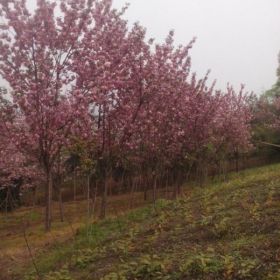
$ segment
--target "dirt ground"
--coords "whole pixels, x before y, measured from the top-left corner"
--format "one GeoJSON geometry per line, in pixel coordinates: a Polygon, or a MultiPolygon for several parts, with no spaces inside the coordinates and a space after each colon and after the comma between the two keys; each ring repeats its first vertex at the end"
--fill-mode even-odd
{"type": "MultiPolygon", "coordinates": [[[[64,222],[60,222],[59,210],[59,206],[57,202],[53,202],[53,218],[52,229],[50,233],[45,233],[44,228],[44,207],[23,207],[11,213],[6,214],[0,213],[0,280],[12,280],[14,274],[18,274],[32,264],[32,258],[50,248],[66,241],[73,237],[79,228],[87,223],[87,201],[81,197],[75,202],[70,202],[64,203],[64,214],[65,218],[64,222]],[[30,251],[28,249],[29,245],[30,251]]],[[[144,201],[144,197],[143,193],[135,193],[132,199],[130,194],[109,197],[108,202],[108,216],[117,216],[131,209],[143,206],[152,201],[144,201]]],[[[98,197],[96,205],[94,217],[91,222],[97,219],[99,213],[100,201],[98,197]]],[[[163,192],[158,194],[158,197],[162,197],[166,194],[163,192]]]]}

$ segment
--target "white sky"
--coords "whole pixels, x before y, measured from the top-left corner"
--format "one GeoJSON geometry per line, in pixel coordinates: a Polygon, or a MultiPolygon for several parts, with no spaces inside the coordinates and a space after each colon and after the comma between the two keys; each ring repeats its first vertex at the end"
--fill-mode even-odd
{"type": "Polygon", "coordinates": [[[280,0],[128,0],[114,0],[114,5],[119,8],[127,2],[131,4],[125,16],[131,22],[138,21],[147,28],[148,35],[159,41],[164,39],[171,28],[175,30],[176,43],[184,44],[196,36],[197,41],[191,53],[193,65],[192,69],[202,76],[207,70],[211,68],[211,78],[219,80],[217,85],[222,88],[229,82],[238,87],[241,83],[245,84],[247,89],[260,93],[265,89],[269,89],[276,80],[277,56],[280,50],[280,0]]]}
{"type": "MultiPolygon", "coordinates": [[[[115,7],[120,8],[127,2],[131,4],[125,16],[131,24],[137,20],[147,29],[148,37],[155,38],[159,43],[163,40],[171,28],[175,30],[176,44],[186,44],[196,35],[197,41],[191,53],[193,65],[192,70],[196,72],[201,76],[205,74],[207,70],[211,69],[210,79],[218,79],[218,87],[225,88],[227,81],[237,87],[243,82],[246,86],[247,90],[259,93],[271,87],[276,82],[277,55],[280,50],[280,0],[113,0],[115,7]]],[[[30,6],[34,6],[37,0],[27,0],[30,6]]]]}

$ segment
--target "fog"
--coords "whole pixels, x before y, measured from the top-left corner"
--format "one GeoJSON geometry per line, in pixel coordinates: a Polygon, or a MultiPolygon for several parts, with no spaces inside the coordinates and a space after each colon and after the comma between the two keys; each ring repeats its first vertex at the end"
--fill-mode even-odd
{"type": "MultiPolygon", "coordinates": [[[[238,88],[242,82],[246,85],[247,90],[260,93],[272,86],[276,80],[277,56],[280,50],[280,0],[174,0],[114,0],[114,7],[121,8],[127,1],[130,5],[125,15],[131,25],[138,20],[147,30],[147,35],[159,42],[163,40],[171,29],[175,30],[176,44],[186,44],[195,36],[197,41],[191,53],[192,59],[192,70],[202,76],[211,68],[211,80],[217,79],[217,86],[224,89],[228,82],[238,88]]],[[[27,0],[30,7],[35,7],[36,0],[27,0]]]]}
{"type": "MultiPolygon", "coordinates": [[[[185,44],[196,35],[197,41],[192,51],[193,70],[202,75],[211,68],[210,78],[218,80],[217,85],[223,89],[228,82],[237,87],[243,82],[247,89],[260,93],[274,84],[276,80],[277,56],[280,50],[280,0],[171,0],[129,0],[130,6],[125,16],[130,23],[138,21],[147,28],[148,35],[159,41],[163,40],[170,29],[175,29],[176,44],[185,44]]],[[[128,1],[122,0],[114,0],[114,5],[119,8],[128,1]]]]}

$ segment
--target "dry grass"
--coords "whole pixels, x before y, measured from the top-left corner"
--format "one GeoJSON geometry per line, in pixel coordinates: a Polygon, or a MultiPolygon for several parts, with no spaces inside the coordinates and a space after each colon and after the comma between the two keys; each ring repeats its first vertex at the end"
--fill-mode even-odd
{"type": "MultiPolygon", "coordinates": [[[[60,222],[59,210],[59,206],[57,202],[53,202],[53,219],[52,230],[49,234],[44,232],[44,207],[23,207],[11,213],[6,214],[0,213],[0,280],[6,280],[13,279],[11,275],[17,270],[25,267],[29,265],[31,261],[24,238],[24,230],[26,230],[26,234],[33,252],[35,256],[54,246],[56,246],[72,238],[80,227],[84,226],[88,222],[87,215],[87,202],[83,197],[79,197],[76,202],[73,201],[64,203],[65,222],[60,222]]],[[[109,217],[114,217],[122,214],[128,211],[132,208],[136,208],[146,205],[152,201],[144,201],[143,197],[143,193],[135,193],[133,196],[133,203],[131,203],[131,196],[127,194],[109,197],[108,202],[108,208],[107,212],[109,217]]],[[[98,219],[98,214],[101,199],[97,198],[94,218],[90,222],[98,219]]],[[[159,195],[160,198],[165,195],[162,191],[159,195]]]]}

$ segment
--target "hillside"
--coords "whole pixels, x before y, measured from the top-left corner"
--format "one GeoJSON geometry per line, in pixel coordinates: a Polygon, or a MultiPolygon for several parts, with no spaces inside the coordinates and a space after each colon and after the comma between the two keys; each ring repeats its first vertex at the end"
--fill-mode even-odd
{"type": "MultiPolygon", "coordinates": [[[[280,279],[280,164],[266,167],[254,169],[231,175],[228,181],[224,183],[213,183],[206,188],[193,187],[191,194],[176,201],[159,200],[155,209],[151,206],[134,210],[122,216],[101,221],[80,229],[72,239],[61,245],[57,245],[37,257],[35,261],[41,276],[46,280],[95,279],[111,280],[118,279],[245,279],[280,279]]],[[[31,267],[25,274],[24,279],[37,279],[36,274],[31,267]]]]}

